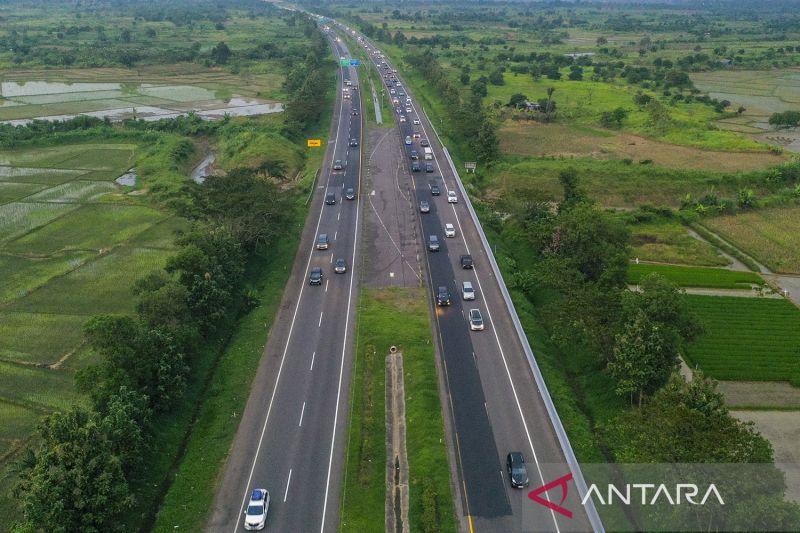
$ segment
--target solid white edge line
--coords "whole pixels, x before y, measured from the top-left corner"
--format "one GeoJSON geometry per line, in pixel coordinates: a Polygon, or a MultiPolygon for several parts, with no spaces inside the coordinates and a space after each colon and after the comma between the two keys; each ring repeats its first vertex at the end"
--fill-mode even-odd
{"type": "MultiPolygon", "coordinates": [[[[528,442],[531,449],[539,476],[543,485],[545,484],[543,474],[521,406],[510,372],[494,323],[488,303],[484,297],[488,317],[491,322],[491,326],[506,372],[525,431],[528,442]]],[[[458,215],[455,208],[457,204],[448,204],[452,207],[467,253],[471,253],[458,215]]],[[[431,147],[433,159],[437,166],[442,180],[448,193],[451,189],[447,186],[441,164],[439,162],[434,149],[431,147]]],[[[415,100],[412,98],[412,107],[417,115],[420,119],[420,126],[430,146],[431,140],[421,119],[422,115],[416,110],[415,100]]],[[[557,532],[560,532],[554,511],[550,508],[550,512],[557,532]]],[[[476,270],[475,276],[479,289],[483,292],[479,277],[476,270]]],[[[549,493],[544,493],[549,502],[549,493]]],[[[457,179],[454,175],[453,180],[457,179]]]]}
{"type": "MultiPolygon", "coordinates": [[[[337,396],[334,420],[331,439],[331,443],[323,509],[320,529],[320,533],[324,532],[326,515],[327,510],[334,451],[336,431],[338,420],[345,357],[347,345],[347,332],[349,325],[349,320],[352,301],[353,284],[355,268],[352,268],[350,272],[350,282],[348,292],[348,301],[346,313],[346,318],[344,330],[345,331],[337,390],[337,396]]],[[[351,264],[355,266],[356,251],[358,246],[359,220],[360,210],[360,201],[356,205],[356,214],[353,249],[352,255],[351,264]]],[[[357,188],[357,198],[360,198],[360,191],[362,175],[362,165],[359,165],[359,170],[357,188]]],[[[363,161],[362,146],[363,143],[359,143],[359,161],[363,161]]]]}
{"type": "MultiPolygon", "coordinates": [[[[261,432],[251,468],[249,473],[241,506],[240,511],[235,518],[234,533],[238,531],[239,527],[239,518],[246,505],[252,478],[260,452],[271,412],[275,396],[279,385],[285,360],[291,340],[292,334],[303,293],[305,287],[311,260],[313,256],[313,246],[306,264],[305,273],[301,280],[301,286],[287,339],[286,345],[282,355],[276,379],[261,432]]],[[[337,124],[337,131],[333,151],[332,158],[335,158],[336,150],[342,121],[341,116],[344,106],[344,99],[340,98],[339,120],[337,124]]],[[[325,206],[324,201],[321,206],[315,233],[318,236],[322,216],[325,206]]],[[[328,174],[325,191],[329,187],[331,173],[328,174]]],[[[343,79],[343,71],[341,67],[339,69],[339,77],[343,79]]]]}

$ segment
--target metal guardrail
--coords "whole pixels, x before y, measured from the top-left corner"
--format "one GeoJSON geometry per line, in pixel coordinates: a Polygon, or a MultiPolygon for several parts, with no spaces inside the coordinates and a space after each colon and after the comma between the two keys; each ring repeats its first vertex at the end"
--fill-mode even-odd
{"type": "MultiPolygon", "coordinates": [[[[515,308],[487,238],[453,161],[447,149],[438,134],[424,109],[420,106],[428,121],[442,146],[446,158],[454,174],[461,195],[475,224],[482,244],[489,259],[490,265],[500,287],[502,294],[516,330],[546,409],[552,424],[579,493],[582,500],[589,490],[567,435],[553,402],[515,308]]],[[[605,531],[592,499],[588,498],[584,506],[589,520],[595,533],[604,533],[605,531]]]]}

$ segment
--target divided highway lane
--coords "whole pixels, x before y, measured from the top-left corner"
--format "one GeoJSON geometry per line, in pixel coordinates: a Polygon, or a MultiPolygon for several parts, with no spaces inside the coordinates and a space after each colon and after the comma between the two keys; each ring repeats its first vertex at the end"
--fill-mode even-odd
{"type": "MultiPolygon", "coordinates": [[[[265,488],[271,493],[271,505],[266,524],[267,530],[292,532],[335,531],[337,527],[343,463],[343,449],[351,365],[356,294],[355,258],[360,216],[361,148],[362,125],[358,92],[349,88],[352,98],[342,98],[346,81],[359,84],[355,69],[344,67],[339,70],[335,136],[327,152],[311,214],[307,222],[300,252],[277,319],[260,365],[222,480],[207,530],[231,533],[243,530],[243,513],[252,488],[265,488]],[[321,267],[323,274],[322,285],[309,286],[309,273],[313,267],[321,267]],[[320,233],[327,233],[330,243],[328,250],[317,250],[316,241],[320,233]],[[334,274],[334,261],[339,258],[346,259],[348,268],[345,274],[334,274]],[[353,201],[344,199],[344,191],[351,187],[357,196],[353,201]],[[335,193],[336,203],[329,206],[323,199],[330,192],[335,193]],[[339,171],[332,169],[336,160],[342,161],[344,167],[339,171]],[[350,139],[358,140],[358,146],[350,146],[350,139]]],[[[337,58],[349,55],[345,44],[330,34],[331,43],[337,58]]]]}
{"type": "MultiPolygon", "coordinates": [[[[562,505],[575,513],[570,519],[527,499],[527,491],[566,474],[569,470],[533,378],[496,279],[491,274],[486,253],[481,246],[476,226],[463,203],[449,204],[446,199],[448,191],[457,191],[456,179],[426,118],[412,99],[408,112],[403,97],[394,116],[405,115],[407,120],[398,123],[403,137],[410,136],[413,144],[405,146],[409,155],[412,149],[418,151],[422,170],[414,175],[417,200],[427,200],[431,206],[430,213],[420,215],[425,241],[431,233],[439,237],[441,251],[428,254],[431,292],[441,285],[449,286],[454,306],[437,308],[437,323],[449,392],[465,509],[468,514],[467,527],[479,531],[592,531],[574,489],[562,505]],[[504,470],[505,454],[513,450],[523,452],[527,459],[531,488],[522,491],[511,488],[504,470]],[[470,332],[465,313],[471,308],[480,308],[486,323],[484,331],[470,332]],[[475,302],[461,302],[461,281],[472,281],[478,295],[475,302]],[[476,267],[470,271],[460,267],[461,254],[472,254],[476,267]],[[433,150],[432,161],[424,161],[422,139],[428,140],[433,150]],[[456,238],[444,238],[444,223],[453,223],[457,230],[456,238]],[[430,181],[436,181],[442,190],[441,196],[433,197],[430,191],[430,181]],[[424,163],[432,163],[434,172],[426,173],[424,163]]],[[[373,61],[382,74],[393,71],[387,60],[372,54],[373,61]]],[[[560,494],[555,490],[555,503],[560,503],[560,494]]]]}

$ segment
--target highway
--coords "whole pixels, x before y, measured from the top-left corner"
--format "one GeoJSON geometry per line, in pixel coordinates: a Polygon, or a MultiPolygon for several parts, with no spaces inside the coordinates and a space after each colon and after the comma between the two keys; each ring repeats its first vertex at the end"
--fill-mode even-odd
{"type": "Polygon", "coordinates": [[[448,191],[459,191],[455,174],[445,159],[443,150],[430,124],[397,70],[370,42],[349,28],[339,27],[359,40],[384,78],[387,90],[394,89],[398,100],[394,115],[406,156],[405,172],[411,173],[416,206],[423,199],[430,204],[430,213],[417,212],[424,247],[432,234],[438,236],[440,252],[426,252],[427,276],[435,318],[439,354],[442,358],[449,405],[443,406],[454,430],[450,436],[455,450],[457,486],[460,490],[461,529],[478,532],[592,531],[574,485],[563,503],[559,488],[542,495],[574,513],[571,518],[530,500],[527,492],[561,477],[570,472],[527,361],[498,282],[492,274],[477,229],[478,222],[471,217],[463,201],[448,203],[448,191]],[[505,469],[505,456],[510,451],[522,451],[526,458],[531,487],[523,490],[511,488],[505,469]],[[485,321],[485,330],[471,332],[466,316],[470,308],[479,308],[485,321]],[[437,307],[435,303],[436,288],[447,285],[452,296],[452,306],[437,307]],[[474,303],[461,300],[461,283],[470,280],[478,293],[474,303]],[[461,269],[460,256],[470,253],[474,260],[474,269],[461,269]],[[420,172],[411,172],[411,150],[418,152],[420,172]],[[454,238],[445,238],[443,226],[452,223],[457,231],[454,238]],[[432,159],[424,160],[424,139],[432,149],[432,159]],[[430,186],[433,182],[441,188],[441,196],[432,196],[430,186]],[[426,172],[425,163],[432,163],[432,172],[426,172]],[[407,109],[405,100],[411,98],[407,109]]]}
{"type": "MultiPolygon", "coordinates": [[[[362,120],[359,93],[350,87],[351,98],[342,97],[347,81],[359,85],[355,67],[339,67],[336,107],[326,154],[292,274],[257,372],[223,475],[206,531],[230,533],[243,530],[243,511],[253,488],[265,488],[271,493],[271,504],[266,523],[266,530],[288,532],[336,531],[344,462],[343,458],[353,347],[354,320],[358,277],[357,247],[362,204],[360,200],[362,120]],[[309,274],[313,267],[321,267],[323,274],[322,285],[309,285],[309,274]],[[330,243],[328,250],[316,250],[317,235],[327,233],[330,243]],[[334,260],[346,259],[348,268],[345,274],[334,274],[334,260]],[[357,197],[353,200],[344,199],[344,191],[352,187],[357,197]],[[328,193],[335,193],[336,203],[328,206],[324,200],[328,193]],[[342,171],[333,170],[337,160],[343,161],[342,171]],[[358,146],[350,146],[350,139],[358,140],[358,146]]],[[[346,47],[331,31],[329,37],[337,58],[350,56],[346,47]]]]}

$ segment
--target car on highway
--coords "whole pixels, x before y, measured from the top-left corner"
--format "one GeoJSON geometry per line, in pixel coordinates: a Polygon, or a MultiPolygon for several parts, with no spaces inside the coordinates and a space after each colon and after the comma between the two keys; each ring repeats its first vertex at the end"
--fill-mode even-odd
{"type": "Polygon", "coordinates": [[[343,169],[343,164],[342,160],[335,160],[333,167],[333,171],[334,170],[338,171],[343,169]]]}
{"type": "Polygon", "coordinates": [[[483,319],[481,313],[479,309],[469,309],[468,315],[470,326],[470,331],[480,331],[484,329],[484,324],[483,319]]]}
{"type": "Polygon", "coordinates": [[[410,113],[412,112],[412,108],[410,106],[406,106],[406,113],[410,113]]]}
{"type": "Polygon", "coordinates": [[[431,163],[426,163],[425,166],[425,171],[429,173],[432,173],[434,170],[433,164],[431,163]]]}
{"type": "Polygon", "coordinates": [[[251,494],[247,508],[244,512],[245,516],[244,526],[245,530],[262,530],[265,526],[270,503],[270,496],[268,491],[264,489],[254,489],[251,494]]]}
{"type": "Polygon", "coordinates": [[[353,109],[351,113],[352,116],[357,116],[359,115],[359,111],[357,109],[353,109]]]}
{"type": "Polygon", "coordinates": [[[456,233],[455,229],[453,224],[449,223],[445,223],[445,236],[449,238],[451,238],[455,237],[456,233]]]}
{"type": "Polygon", "coordinates": [[[391,90],[390,88],[390,94],[392,95],[396,95],[396,91],[393,87],[391,90]]]}
{"type": "Polygon", "coordinates": [[[401,114],[399,118],[399,121],[402,123],[406,122],[406,116],[401,114]]]}
{"type": "Polygon", "coordinates": [[[415,139],[419,139],[421,136],[419,132],[415,131],[412,133],[412,137],[415,139]]]}
{"type": "Polygon", "coordinates": [[[430,211],[430,207],[429,203],[425,200],[421,200],[419,204],[421,214],[422,213],[429,213],[430,211]]]}
{"type": "Polygon", "coordinates": [[[529,486],[529,481],[524,457],[521,452],[510,452],[507,456],[507,470],[512,488],[523,488],[529,486]]]}
{"type": "Polygon", "coordinates": [[[327,233],[323,233],[318,236],[316,247],[319,250],[327,250],[329,247],[329,239],[327,233]]]}
{"type": "Polygon", "coordinates": [[[410,152],[410,156],[411,160],[418,160],[419,157],[417,151],[415,150],[411,150],[410,152]]]}
{"type": "Polygon", "coordinates": [[[321,285],[323,276],[322,269],[319,267],[313,267],[310,272],[309,277],[309,285],[321,285]]]}
{"type": "Polygon", "coordinates": [[[414,119],[413,120],[413,124],[416,125],[420,125],[420,120],[416,118],[414,119]]]}
{"type": "Polygon", "coordinates": [[[400,90],[398,92],[398,96],[402,97],[407,95],[406,94],[404,91],[400,90]]]}
{"type": "Polygon", "coordinates": [[[430,186],[431,195],[434,196],[439,196],[441,192],[441,191],[438,185],[434,183],[431,183],[430,186]]]}
{"type": "Polygon", "coordinates": [[[429,238],[428,247],[429,251],[433,252],[437,252],[441,249],[440,248],[439,240],[437,235],[430,235],[429,238]]]}
{"type": "Polygon", "coordinates": [[[412,172],[419,172],[421,171],[421,167],[419,163],[415,161],[413,162],[412,163],[411,168],[412,172]]]}
{"type": "Polygon", "coordinates": [[[354,138],[352,139],[350,139],[349,147],[357,147],[358,145],[358,140],[354,138]]]}
{"type": "Polygon", "coordinates": [[[355,193],[354,189],[351,187],[346,189],[345,194],[345,198],[348,200],[354,200],[356,196],[355,193]]]}
{"type": "Polygon", "coordinates": [[[455,191],[451,190],[449,190],[447,195],[447,199],[448,203],[457,203],[458,201],[457,195],[455,191]]]}
{"type": "Polygon", "coordinates": [[[439,286],[437,290],[437,306],[447,306],[451,305],[451,299],[449,291],[446,286],[439,286]]]}
{"type": "Polygon", "coordinates": [[[472,256],[468,254],[465,254],[460,256],[460,263],[462,268],[465,269],[472,269],[473,267],[473,260],[472,256]]]}
{"type": "Polygon", "coordinates": [[[339,258],[334,261],[334,272],[338,274],[343,274],[346,272],[347,268],[346,260],[342,258],[339,258]]]}
{"type": "Polygon", "coordinates": [[[335,205],[336,203],[336,197],[334,192],[328,192],[327,194],[326,192],[325,204],[328,205],[335,205]]]}
{"type": "Polygon", "coordinates": [[[405,144],[407,145],[411,145],[412,143],[412,138],[410,136],[406,136],[405,140],[405,144]]]}
{"type": "Polygon", "coordinates": [[[421,143],[421,146],[425,147],[429,146],[429,143],[427,139],[422,139],[420,145],[421,143]]]}
{"type": "Polygon", "coordinates": [[[471,282],[469,281],[464,281],[462,284],[462,298],[466,301],[471,300],[475,300],[475,292],[471,282]]]}

